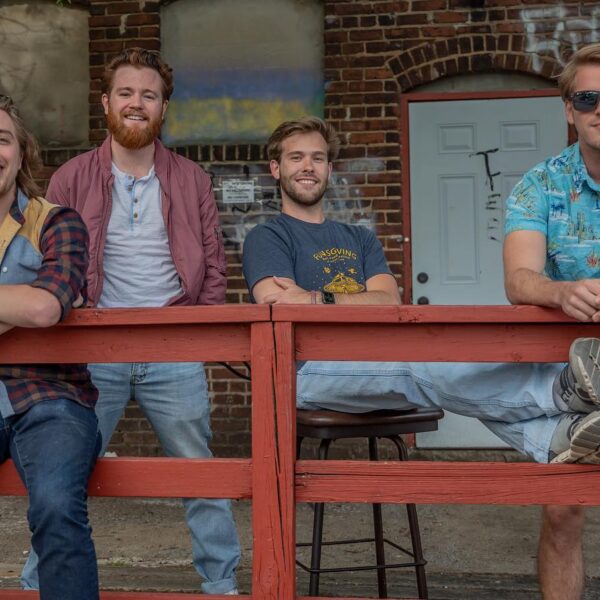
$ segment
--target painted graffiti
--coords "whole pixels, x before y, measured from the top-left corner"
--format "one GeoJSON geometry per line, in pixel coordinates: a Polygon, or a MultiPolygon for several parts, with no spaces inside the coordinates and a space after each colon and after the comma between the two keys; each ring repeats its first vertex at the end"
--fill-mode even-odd
{"type": "MultiPolygon", "coordinates": [[[[254,201],[241,203],[223,203],[223,184],[236,176],[223,175],[213,177],[214,190],[223,227],[224,238],[227,246],[240,251],[247,234],[256,225],[266,221],[280,212],[280,201],[274,181],[266,184],[258,177],[247,177],[254,182],[254,201]]],[[[340,222],[361,225],[375,231],[376,224],[371,208],[371,202],[361,195],[360,188],[356,184],[351,173],[369,171],[384,171],[385,163],[379,159],[367,159],[344,162],[344,174],[331,176],[326,196],[325,211],[326,216],[340,222]]]]}
{"type": "Polygon", "coordinates": [[[567,8],[560,4],[552,7],[535,9],[523,9],[520,13],[521,19],[525,25],[526,39],[526,46],[525,51],[531,54],[533,71],[541,72],[542,66],[541,55],[548,55],[555,59],[560,65],[564,65],[565,61],[561,52],[561,46],[569,46],[576,50],[581,46],[586,44],[600,41],[600,34],[598,30],[600,23],[600,6],[591,8],[590,15],[584,19],[569,17],[567,8]]]}

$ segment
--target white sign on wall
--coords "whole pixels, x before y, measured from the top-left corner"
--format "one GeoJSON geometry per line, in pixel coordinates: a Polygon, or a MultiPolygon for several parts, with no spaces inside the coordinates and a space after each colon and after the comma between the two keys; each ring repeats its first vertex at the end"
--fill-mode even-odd
{"type": "Polygon", "coordinates": [[[247,179],[225,179],[222,183],[222,200],[224,204],[234,204],[253,203],[255,200],[254,181],[247,179]]]}

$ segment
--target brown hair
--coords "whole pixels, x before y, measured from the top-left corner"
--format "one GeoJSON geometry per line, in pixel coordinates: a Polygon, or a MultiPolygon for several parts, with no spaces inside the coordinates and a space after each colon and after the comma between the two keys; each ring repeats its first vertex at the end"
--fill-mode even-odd
{"type": "Polygon", "coordinates": [[[595,43],[583,47],[574,53],[566,65],[558,79],[558,86],[563,100],[569,99],[574,91],[574,83],[578,68],[587,65],[600,65],[600,43],[595,43]]]}
{"type": "Polygon", "coordinates": [[[122,66],[133,66],[139,68],[145,67],[153,69],[160,75],[163,85],[163,101],[169,100],[173,92],[174,87],[172,70],[166,62],[164,62],[158,53],[138,47],[134,47],[125,50],[110,60],[110,62],[105,66],[102,78],[102,93],[110,94],[116,70],[122,66]]]}
{"type": "Polygon", "coordinates": [[[33,171],[41,167],[42,163],[39,154],[39,147],[37,142],[33,135],[27,130],[17,108],[9,96],[0,95],[0,110],[4,111],[9,117],[13,123],[21,153],[22,159],[22,163],[17,175],[16,182],[18,187],[29,197],[39,196],[41,192],[40,188],[34,180],[33,171]]]}
{"type": "Polygon", "coordinates": [[[330,124],[317,117],[304,117],[297,120],[282,122],[273,132],[269,138],[267,145],[267,155],[270,160],[280,161],[282,150],[282,142],[293,134],[319,132],[327,143],[328,151],[328,161],[331,162],[337,157],[339,151],[340,141],[336,132],[330,124]]]}

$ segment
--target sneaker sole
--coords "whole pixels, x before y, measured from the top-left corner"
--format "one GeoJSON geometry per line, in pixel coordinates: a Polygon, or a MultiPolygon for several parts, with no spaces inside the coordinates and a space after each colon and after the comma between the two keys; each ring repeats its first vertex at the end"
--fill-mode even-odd
{"type": "Polygon", "coordinates": [[[581,424],[576,427],[569,448],[554,458],[551,463],[573,463],[600,464],[600,411],[597,411],[584,418],[581,424]]]}
{"type": "Polygon", "coordinates": [[[600,340],[596,338],[578,338],[571,345],[569,353],[569,362],[577,383],[580,387],[584,389],[589,396],[591,401],[598,406],[600,406],[600,340]]]}

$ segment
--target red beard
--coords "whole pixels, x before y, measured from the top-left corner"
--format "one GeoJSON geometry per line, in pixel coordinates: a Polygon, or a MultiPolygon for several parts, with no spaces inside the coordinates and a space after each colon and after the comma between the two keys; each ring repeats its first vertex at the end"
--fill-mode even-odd
{"type": "Polygon", "coordinates": [[[109,130],[115,141],[125,148],[131,150],[137,150],[145,147],[151,144],[160,135],[161,125],[161,119],[149,120],[145,127],[129,127],[124,124],[122,119],[109,108],[107,116],[107,125],[109,130]]]}

